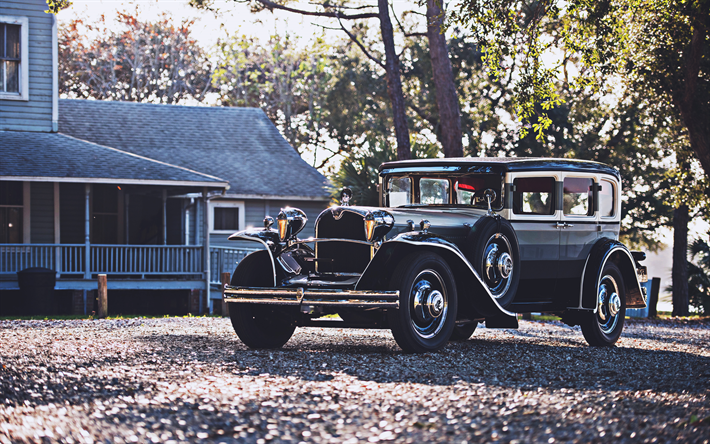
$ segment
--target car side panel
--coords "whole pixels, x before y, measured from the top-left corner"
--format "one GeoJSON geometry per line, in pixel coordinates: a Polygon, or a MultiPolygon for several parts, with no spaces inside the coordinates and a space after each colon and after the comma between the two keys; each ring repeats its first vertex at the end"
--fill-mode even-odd
{"type": "Polygon", "coordinates": [[[521,264],[521,280],[536,279],[555,279],[557,275],[557,268],[560,256],[560,231],[555,227],[556,221],[550,220],[548,221],[513,221],[512,224],[516,232],[520,248],[521,264]]]}

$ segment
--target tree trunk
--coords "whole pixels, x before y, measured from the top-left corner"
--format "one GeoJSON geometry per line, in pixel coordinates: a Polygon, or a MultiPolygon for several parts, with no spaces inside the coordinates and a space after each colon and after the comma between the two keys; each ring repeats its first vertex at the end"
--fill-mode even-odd
{"type": "Polygon", "coordinates": [[[672,316],[689,316],[689,296],[688,277],[687,256],[688,234],[689,210],[688,205],[683,205],[673,211],[674,244],[673,249],[672,278],[673,292],[672,298],[673,306],[672,316]]]}
{"type": "Polygon", "coordinates": [[[390,19],[388,5],[388,0],[378,0],[379,15],[382,38],[384,43],[386,60],[385,64],[388,94],[392,105],[394,126],[397,144],[397,160],[404,160],[411,159],[411,151],[408,127],[405,111],[405,103],[402,88],[401,77],[399,63],[395,50],[392,24],[390,19]]]}
{"type": "Polygon", "coordinates": [[[445,157],[463,157],[462,135],[460,119],[460,112],[455,82],[447,48],[445,36],[441,31],[441,25],[444,20],[444,13],[439,6],[439,0],[427,0],[427,32],[432,68],[432,72],[437,104],[439,111],[439,121],[441,126],[442,142],[445,157]]]}
{"type": "Polygon", "coordinates": [[[707,18],[710,13],[710,2],[705,2],[698,12],[692,23],[693,28],[693,34],[684,58],[683,80],[680,87],[673,91],[672,98],[679,111],[684,125],[688,132],[691,147],[697,156],[704,170],[706,177],[710,177],[710,126],[708,122],[710,118],[710,108],[705,91],[698,90],[698,84],[701,79],[701,65],[703,54],[707,47],[706,38],[710,22],[707,18]]]}

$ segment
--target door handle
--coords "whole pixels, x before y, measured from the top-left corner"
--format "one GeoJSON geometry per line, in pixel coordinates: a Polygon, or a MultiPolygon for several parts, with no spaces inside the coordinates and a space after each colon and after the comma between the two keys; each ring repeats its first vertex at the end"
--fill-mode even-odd
{"type": "Polygon", "coordinates": [[[575,226],[573,224],[569,224],[566,222],[557,222],[555,226],[557,228],[570,228],[575,226]]]}

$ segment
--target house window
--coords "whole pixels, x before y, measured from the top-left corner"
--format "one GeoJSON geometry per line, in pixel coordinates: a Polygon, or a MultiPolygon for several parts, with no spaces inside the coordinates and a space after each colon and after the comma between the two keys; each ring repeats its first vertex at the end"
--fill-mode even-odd
{"type": "Polygon", "coordinates": [[[230,234],[236,231],[243,230],[245,226],[245,207],[243,201],[210,201],[210,232],[217,233],[226,233],[230,234]]]}
{"type": "Polygon", "coordinates": [[[0,243],[23,243],[23,182],[0,182],[0,243]]]}
{"type": "Polygon", "coordinates": [[[23,100],[28,100],[28,71],[27,56],[28,20],[23,17],[16,17],[0,16],[0,99],[23,100]]]}

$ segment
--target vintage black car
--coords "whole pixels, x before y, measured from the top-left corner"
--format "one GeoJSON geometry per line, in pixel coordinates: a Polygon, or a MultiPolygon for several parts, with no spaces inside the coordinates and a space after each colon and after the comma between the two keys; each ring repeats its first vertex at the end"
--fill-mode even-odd
{"type": "Polygon", "coordinates": [[[645,308],[646,268],[637,263],[646,257],[643,252],[632,252],[620,242],[621,186],[618,170],[600,163],[565,159],[521,158],[449,158],[389,162],[381,165],[379,177],[380,207],[349,206],[349,190],[343,192],[341,205],[325,209],[315,221],[315,238],[297,238],[307,222],[306,214],[295,208],[283,208],[276,219],[265,217],[264,227],[231,234],[230,239],[249,240],[261,243],[265,249],[252,253],[239,263],[224,293],[235,332],[250,348],[278,348],[285,344],[298,326],[373,328],[389,328],[399,346],[408,353],[440,350],[450,340],[469,339],[480,321],[490,328],[518,328],[517,313],[541,312],[557,314],[568,325],[579,325],[589,345],[611,346],[618,340],[623,328],[626,308],[645,308]]]}

